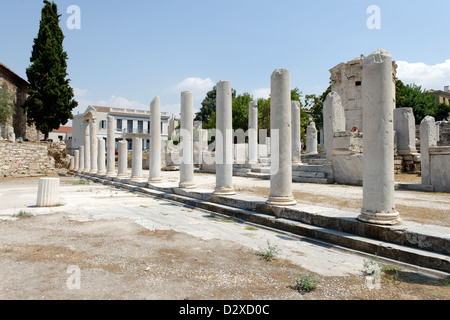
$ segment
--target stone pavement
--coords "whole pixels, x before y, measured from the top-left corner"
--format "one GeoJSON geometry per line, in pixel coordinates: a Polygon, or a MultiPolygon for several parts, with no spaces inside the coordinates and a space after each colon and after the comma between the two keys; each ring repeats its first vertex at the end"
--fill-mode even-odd
{"type": "MultiPolygon", "coordinates": [[[[177,173],[166,173],[171,179],[162,180],[169,182],[153,184],[140,183],[127,180],[117,181],[91,174],[79,176],[110,185],[144,193],[154,196],[179,202],[203,209],[231,216],[279,230],[312,238],[355,250],[384,257],[398,261],[449,273],[450,269],[450,228],[437,225],[427,225],[405,220],[400,225],[384,226],[365,223],[357,220],[358,211],[349,211],[317,205],[306,204],[300,202],[294,206],[279,207],[266,204],[267,198],[242,192],[230,196],[224,195],[214,195],[212,189],[204,188],[208,183],[212,184],[215,180],[215,175],[206,175],[196,176],[197,189],[179,189],[177,182],[177,173]]],[[[448,197],[444,193],[440,202],[444,209],[449,206],[448,197]]],[[[261,185],[265,182],[256,179],[240,178],[257,185],[261,185]]]]}

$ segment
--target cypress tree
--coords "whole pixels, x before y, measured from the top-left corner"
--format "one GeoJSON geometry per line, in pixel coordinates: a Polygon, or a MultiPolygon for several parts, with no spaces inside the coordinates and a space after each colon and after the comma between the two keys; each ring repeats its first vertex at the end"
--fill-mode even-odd
{"type": "Polygon", "coordinates": [[[49,133],[54,129],[58,129],[60,125],[68,122],[68,120],[73,118],[72,111],[78,104],[74,99],[73,89],[69,85],[70,79],[67,79],[67,54],[63,49],[63,45],[64,35],[59,25],[60,17],[55,3],[44,0],[44,6],[42,10],[38,35],[35,39],[30,60],[31,64],[26,71],[27,77],[30,84],[28,92],[29,96],[24,104],[27,115],[27,121],[30,125],[34,123],[37,129],[41,131],[47,139],[49,133]]]}

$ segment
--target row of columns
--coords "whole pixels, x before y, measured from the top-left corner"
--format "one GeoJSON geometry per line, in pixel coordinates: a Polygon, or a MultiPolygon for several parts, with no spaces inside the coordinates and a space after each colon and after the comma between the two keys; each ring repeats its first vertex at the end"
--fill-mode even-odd
{"type": "MultiPolygon", "coordinates": [[[[394,171],[393,164],[394,154],[393,117],[395,90],[392,75],[392,56],[384,50],[378,50],[365,60],[363,75],[366,89],[363,96],[364,126],[364,154],[363,205],[359,219],[366,222],[381,224],[394,224],[400,221],[394,202],[394,171]]],[[[291,100],[291,86],[290,71],[286,69],[276,69],[271,76],[271,168],[270,191],[267,204],[281,206],[293,205],[297,204],[292,193],[292,163],[301,164],[300,126],[300,104],[291,100]]],[[[232,87],[229,81],[219,81],[216,86],[216,185],[213,195],[232,195],[236,193],[233,187],[233,160],[232,147],[233,143],[232,120],[232,87]]],[[[193,98],[191,92],[181,92],[181,125],[180,129],[181,143],[180,188],[195,188],[193,161],[193,98]]],[[[148,183],[162,182],[161,173],[160,98],[156,97],[151,104],[150,158],[148,183]]],[[[80,171],[95,172],[104,170],[104,142],[99,144],[96,135],[95,117],[92,116],[90,126],[91,140],[86,134],[84,150],[80,147],[79,156],[80,171]],[[85,168],[81,168],[83,152],[85,168]]],[[[249,163],[257,163],[257,104],[252,102],[249,109],[249,163]]],[[[142,142],[140,138],[133,138],[133,149],[132,179],[142,179],[142,142]]],[[[118,177],[125,177],[127,168],[127,148],[125,141],[119,141],[119,150],[118,177]]],[[[115,150],[108,142],[108,175],[113,173],[111,152],[115,150]]],[[[108,141],[113,141],[113,128],[108,133],[108,141]]],[[[108,120],[109,127],[113,127],[112,121],[108,120]]],[[[86,125],[85,133],[89,132],[86,125]]]]}

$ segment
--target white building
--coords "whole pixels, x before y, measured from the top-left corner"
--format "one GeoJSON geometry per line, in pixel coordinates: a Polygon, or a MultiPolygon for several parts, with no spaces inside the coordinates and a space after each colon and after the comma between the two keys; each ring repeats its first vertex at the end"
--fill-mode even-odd
{"type": "MultiPolygon", "coordinates": [[[[133,137],[139,137],[143,139],[143,149],[145,150],[149,149],[149,141],[150,111],[114,108],[99,106],[89,106],[83,114],[75,115],[73,119],[72,131],[72,148],[77,149],[84,144],[84,130],[83,124],[85,116],[90,112],[95,111],[97,115],[97,122],[99,126],[98,131],[98,137],[101,138],[107,139],[107,117],[110,115],[114,117],[116,141],[116,148],[118,140],[127,139],[129,149],[131,149],[131,142],[133,137]]],[[[163,140],[168,140],[168,135],[169,117],[168,113],[162,112],[161,115],[161,135],[163,140]]]]}

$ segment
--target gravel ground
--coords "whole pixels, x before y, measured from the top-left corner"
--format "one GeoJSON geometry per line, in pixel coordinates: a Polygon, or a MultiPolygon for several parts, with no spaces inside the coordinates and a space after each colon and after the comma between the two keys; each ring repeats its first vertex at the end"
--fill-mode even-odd
{"type": "MultiPolygon", "coordinates": [[[[75,178],[62,178],[62,197],[65,201],[64,206],[51,208],[33,208],[30,202],[35,201],[37,179],[0,180],[0,194],[3,194],[0,211],[0,299],[85,299],[220,300],[257,300],[264,299],[287,300],[415,300],[419,299],[448,300],[450,296],[449,284],[442,279],[429,277],[406,268],[387,267],[380,277],[380,288],[371,288],[363,268],[369,258],[338,250],[333,247],[287,236],[189,208],[100,185],[87,184],[75,178]],[[308,292],[296,289],[294,279],[301,277],[318,281],[315,290],[308,292]],[[278,251],[269,262],[257,252],[267,252],[270,244],[265,242],[268,238],[278,251]],[[25,205],[24,211],[33,213],[31,217],[12,218],[25,205]],[[23,194],[13,199],[7,194],[19,188],[23,194]]],[[[321,193],[332,192],[326,187],[320,186],[321,193]]],[[[200,185],[206,177],[199,175],[197,181],[200,185]]],[[[166,179],[178,174],[166,173],[166,179]]],[[[239,189],[240,179],[234,179],[239,189]]]]}

